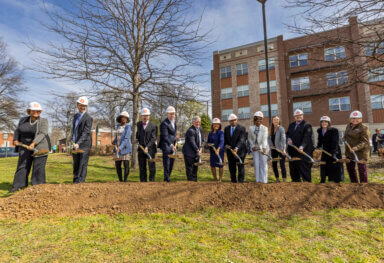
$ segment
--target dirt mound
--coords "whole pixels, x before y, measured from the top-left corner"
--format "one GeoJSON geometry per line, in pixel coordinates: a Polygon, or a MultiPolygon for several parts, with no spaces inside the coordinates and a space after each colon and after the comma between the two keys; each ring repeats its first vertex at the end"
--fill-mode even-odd
{"type": "Polygon", "coordinates": [[[177,183],[89,183],[73,185],[67,184],[49,184],[30,187],[10,197],[0,200],[0,218],[21,218],[25,219],[47,215],[74,216],[74,215],[101,214],[163,212],[173,212],[180,213],[189,211],[191,212],[213,207],[231,211],[271,211],[284,215],[331,208],[384,209],[384,184],[324,184],[298,183],[261,184],[253,183],[236,184],[226,183],[199,183],[179,182],[177,183]]]}

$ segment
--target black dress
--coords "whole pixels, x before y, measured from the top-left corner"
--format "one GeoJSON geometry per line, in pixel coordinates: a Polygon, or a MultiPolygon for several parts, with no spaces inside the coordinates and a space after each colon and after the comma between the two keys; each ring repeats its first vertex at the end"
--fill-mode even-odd
{"type": "Polygon", "coordinates": [[[328,177],[328,181],[338,182],[344,181],[344,169],[342,163],[335,163],[334,157],[341,160],[342,156],[339,144],[339,131],[335,128],[332,127],[327,129],[323,136],[322,128],[317,129],[318,137],[318,141],[317,148],[321,148],[334,156],[332,157],[324,153],[322,154],[321,161],[327,162],[325,165],[321,165],[320,172],[321,179],[321,183],[325,183],[327,175],[328,177]]]}

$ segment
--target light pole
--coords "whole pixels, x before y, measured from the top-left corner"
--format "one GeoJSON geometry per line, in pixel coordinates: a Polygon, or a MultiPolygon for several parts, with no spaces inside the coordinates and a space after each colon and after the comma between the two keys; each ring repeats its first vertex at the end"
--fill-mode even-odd
{"type": "Polygon", "coordinates": [[[265,8],[265,4],[267,0],[256,0],[262,4],[263,23],[264,37],[264,43],[266,68],[267,88],[268,109],[269,124],[270,126],[272,122],[271,109],[270,89],[269,72],[268,53],[267,36],[266,23],[265,8]]]}

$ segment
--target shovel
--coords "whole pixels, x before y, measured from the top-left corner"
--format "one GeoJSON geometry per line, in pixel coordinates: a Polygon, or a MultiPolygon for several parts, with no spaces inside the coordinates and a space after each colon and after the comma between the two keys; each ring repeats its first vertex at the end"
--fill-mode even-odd
{"type": "Polygon", "coordinates": [[[208,144],[208,146],[212,148],[219,160],[219,163],[216,164],[220,165],[224,165],[225,164],[221,158],[219,154],[219,151],[215,148],[213,144],[208,144]]]}
{"type": "Polygon", "coordinates": [[[144,147],[142,145],[138,145],[138,146],[143,152],[144,153],[145,153],[148,158],[148,161],[151,162],[158,162],[159,160],[152,158],[149,153],[145,151],[144,147]]]}
{"type": "Polygon", "coordinates": [[[230,150],[233,155],[237,158],[240,164],[244,164],[243,163],[241,159],[238,155],[231,147],[227,145],[226,147],[225,145],[226,148],[230,150]]]}
{"type": "Polygon", "coordinates": [[[324,165],[327,163],[320,161],[314,161],[312,157],[303,151],[302,151],[296,146],[291,144],[287,144],[290,146],[295,149],[295,150],[309,159],[312,164],[317,164],[324,165]]]}
{"type": "Polygon", "coordinates": [[[35,149],[37,148],[30,149],[28,145],[20,143],[16,146],[20,146],[27,149],[28,150],[33,151],[32,157],[33,155],[33,157],[38,156],[45,155],[49,153],[49,150],[48,149],[40,150],[35,149]]]}

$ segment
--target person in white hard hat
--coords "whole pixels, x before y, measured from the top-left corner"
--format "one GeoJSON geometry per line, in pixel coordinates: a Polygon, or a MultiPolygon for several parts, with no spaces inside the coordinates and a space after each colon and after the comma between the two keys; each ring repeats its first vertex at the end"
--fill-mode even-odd
{"type": "Polygon", "coordinates": [[[119,182],[127,182],[130,171],[129,162],[131,158],[132,148],[131,139],[132,129],[129,123],[129,116],[128,112],[124,111],[119,114],[119,115],[116,119],[117,124],[116,131],[116,135],[113,144],[115,147],[114,151],[115,153],[115,165],[118,176],[119,182]],[[124,166],[124,175],[123,177],[122,170],[122,163],[124,166]]]}
{"type": "Polygon", "coordinates": [[[224,130],[224,143],[225,147],[229,147],[226,152],[227,152],[228,165],[230,173],[231,178],[231,182],[235,183],[237,182],[241,183],[244,182],[245,173],[244,168],[244,160],[247,152],[246,145],[246,132],[245,127],[238,124],[238,118],[234,113],[230,114],[228,119],[230,124],[224,130]],[[232,150],[242,159],[242,164],[234,155],[231,150],[232,150]],[[237,165],[238,176],[236,176],[236,167],[237,165]]]}
{"type": "Polygon", "coordinates": [[[328,176],[328,181],[339,183],[344,180],[344,171],[342,163],[335,163],[335,159],[341,159],[342,157],[341,150],[339,144],[339,132],[337,128],[331,127],[331,121],[330,117],[326,116],[322,116],[320,119],[320,128],[317,129],[318,138],[318,142],[316,148],[322,149],[326,151],[332,155],[332,157],[328,155],[323,153],[321,156],[321,160],[327,164],[320,166],[320,171],[321,183],[325,183],[328,176]]]}
{"type": "Polygon", "coordinates": [[[74,174],[73,183],[84,183],[87,175],[87,167],[89,158],[89,154],[92,144],[92,135],[91,131],[93,120],[90,115],[86,111],[88,104],[88,99],[82,95],[77,101],[78,113],[75,114],[73,122],[72,131],[72,145],[74,150],[82,149],[85,152],[81,153],[73,154],[73,176],[74,174]]]}
{"type": "Polygon", "coordinates": [[[254,173],[256,182],[267,183],[268,181],[268,166],[267,162],[268,160],[265,154],[269,151],[268,138],[268,128],[262,124],[263,119],[264,117],[262,111],[258,111],[254,113],[254,125],[251,125],[248,130],[248,142],[250,146],[253,155],[254,167],[254,173]]]}
{"type": "MultiPolygon", "coordinates": [[[[286,135],[288,145],[293,145],[297,147],[300,151],[304,152],[311,157],[314,149],[313,136],[313,132],[312,127],[309,123],[304,120],[304,114],[302,110],[296,109],[294,113],[295,122],[291,123],[288,128],[286,135]]],[[[292,147],[288,146],[288,154],[292,157],[298,157],[302,159],[298,161],[294,161],[289,163],[290,170],[290,174],[293,182],[299,182],[303,181],[307,182],[311,182],[311,170],[312,164],[309,159],[292,147]]]]}
{"type": "Polygon", "coordinates": [[[32,156],[33,152],[32,149],[43,150],[50,150],[51,148],[50,140],[48,135],[49,127],[48,120],[44,118],[40,117],[42,110],[42,108],[40,104],[36,102],[31,102],[28,107],[27,110],[28,117],[21,118],[15,131],[14,130],[13,144],[16,146],[15,151],[19,153],[17,168],[16,172],[14,176],[13,186],[10,192],[14,192],[20,189],[28,186],[28,177],[32,167],[31,185],[36,185],[46,183],[46,177],[45,168],[48,155],[32,156]],[[21,144],[28,145],[27,148],[17,145],[21,144]]]}
{"type": "Polygon", "coordinates": [[[174,106],[169,106],[166,111],[168,117],[161,123],[160,128],[160,139],[158,147],[162,150],[163,155],[162,156],[163,160],[164,172],[164,182],[170,182],[170,177],[173,167],[174,163],[174,159],[167,156],[170,154],[176,152],[176,143],[178,139],[177,132],[177,126],[175,122],[175,116],[176,112],[174,106]]]}
{"type": "MultiPolygon", "coordinates": [[[[222,162],[224,162],[224,133],[221,129],[221,122],[219,118],[214,118],[212,122],[211,131],[212,132],[209,132],[207,141],[208,145],[212,145],[219,153],[222,162]]],[[[216,166],[219,170],[219,182],[222,182],[223,172],[224,172],[223,165],[224,164],[220,164],[220,160],[219,158],[212,147],[210,147],[210,165],[214,180],[217,181],[216,166]]]]}
{"type": "MultiPolygon", "coordinates": [[[[285,165],[287,141],[286,140],[285,130],[283,126],[281,126],[280,120],[279,116],[274,116],[272,119],[271,129],[270,132],[270,136],[268,137],[268,141],[271,148],[271,158],[280,158],[280,167],[282,175],[283,182],[286,182],[286,169],[285,165]]],[[[272,163],[273,170],[276,180],[276,182],[280,182],[279,176],[278,165],[278,161],[272,163]]]]}
{"type": "Polygon", "coordinates": [[[347,126],[344,135],[344,139],[349,145],[358,157],[359,161],[364,161],[357,164],[359,172],[359,179],[358,181],[356,170],[356,164],[355,159],[353,153],[347,145],[345,148],[345,156],[352,161],[346,164],[350,179],[352,183],[368,183],[368,177],[367,166],[366,162],[369,160],[370,154],[370,142],[369,144],[370,133],[368,127],[362,123],[363,117],[361,111],[353,111],[350,115],[350,122],[347,126]]]}
{"type": "Polygon", "coordinates": [[[138,150],[139,171],[140,175],[140,182],[147,182],[147,163],[148,163],[149,173],[149,181],[153,182],[155,179],[156,167],[154,162],[147,162],[148,158],[147,154],[149,154],[153,160],[155,157],[157,151],[156,147],[157,131],[157,126],[150,121],[150,117],[151,111],[147,108],[143,108],[141,111],[141,121],[137,123],[136,139],[140,145],[144,148],[145,152],[140,148],[138,150]]]}

